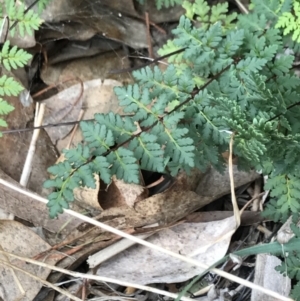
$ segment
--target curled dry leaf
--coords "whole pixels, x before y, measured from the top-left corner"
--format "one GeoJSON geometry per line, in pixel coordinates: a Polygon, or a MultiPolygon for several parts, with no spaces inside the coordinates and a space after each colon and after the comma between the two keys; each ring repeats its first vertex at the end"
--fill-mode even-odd
{"type": "Polygon", "coordinates": [[[119,180],[114,176],[112,180],[115,184],[121,195],[125,204],[130,207],[134,207],[135,203],[144,199],[148,196],[148,189],[140,185],[132,183],[129,184],[124,182],[123,180],[119,180]]]}
{"type": "Polygon", "coordinates": [[[130,183],[126,183],[122,180],[118,180],[114,175],[112,178],[112,183],[104,190],[100,191],[99,200],[101,207],[105,210],[112,208],[119,207],[130,206],[128,207],[133,208],[136,203],[143,200],[147,198],[149,193],[148,189],[141,185],[130,183]]]}
{"type": "Polygon", "coordinates": [[[74,196],[76,200],[76,201],[80,202],[80,206],[87,208],[93,208],[97,210],[103,210],[100,205],[98,199],[98,195],[100,187],[100,179],[98,174],[94,174],[95,184],[96,184],[96,188],[91,188],[85,187],[75,188],[74,191],[74,196]]]}

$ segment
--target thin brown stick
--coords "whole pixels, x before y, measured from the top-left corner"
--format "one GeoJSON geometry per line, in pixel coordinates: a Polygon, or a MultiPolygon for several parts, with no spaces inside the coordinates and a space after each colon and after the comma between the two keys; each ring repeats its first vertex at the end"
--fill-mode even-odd
{"type": "MultiPolygon", "coordinates": [[[[77,129],[78,129],[78,123],[76,123],[74,127],[70,136],[69,142],[68,143],[66,147],[66,149],[69,149],[72,142],[77,129]]],[[[84,110],[80,110],[80,111],[77,121],[81,121],[82,118],[84,114],[84,110]]]]}
{"type": "Polygon", "coordinates": [[[162,175],[159,179],[152,183],[144,187],[147,188],[151,188],[155,186],[156,186],[162,182],[163,182],[164,178],[162,175]]]}
{"type": "MultiPolygon", "coordinates": [[[[149,20],[149,24],[154,27],[154,28],[160,32],[165,35],[167,34],[166,32],[163,28],[159,26],[155,23],[153,21],[149,20]]],[[[138,19],[143,20],[145,19],[141,16],[134,16],[138,19]]]]}
{"type": "Polygon", "coordinates": [[[50,90],[59,86],[60,85],[69,81],[76,80],[80,82],[83,82],[77,77],[73,77],[75,78],[70,78],[66,79],[59,83],[53,84],[32,95],[32,98],[35,98],[45,93],[50,90]]]}

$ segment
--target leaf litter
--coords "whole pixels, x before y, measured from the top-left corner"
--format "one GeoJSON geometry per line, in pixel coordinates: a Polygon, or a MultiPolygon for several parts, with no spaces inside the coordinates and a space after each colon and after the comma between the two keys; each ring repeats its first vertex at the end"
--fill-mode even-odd
{"type": "MultiPolygon", "coordinates": [[[[53,1],[52,5],[44,13],[45,25],[35,36],[44,45],[50,65],[42,67],[41,76],[46,84],[58,84],[74,75],[74,81],[57,89],[56,94],[42,99],[48,106],[47,115],[44,120],[45,124],[77,120],[80,110],[84,109],[83,119],[91,119],[94,113],[113,111],[122,113],[113,93],[113,87],[131,81],[131,76],[111,75],[110,79],[108,74],[111,69],[129,68],[130,64],[128,57],[128,46],[137,49],[149,47],[145,38],[146,26],[144,21],[138,19],[138,14],[132,1],[126,0],[126,5],[117,6],[111,1],[104,1],[105,5],[100,1],[53,1]],[[88,53],[94,57],[86,57],[88,47],[94,50],[88,53]],[[106,63],[113,58],[115,59],[113,66],[106,63]],[[76,83],[75,77],[79,78],[81,84],[76,83]],[[58,45],[63,51],[57,51],[58,45]]],[[[116,189],[99,185],[94,191],[78,193],[78,203],[88,200],[87,208],[75,207],[79,211],[90,215],[119,229],[133,233],[150,225],[158,225],[159,231],[151,235],[148,241],[172,251],[198,260],[209,266],[226,254],[232,236],[227,233],[234,233],[237,225],[234,217],[208,222],[184,223],[184,218],[188,215],[230,192],[229,178],[227,174],[221,175],[212,169],[203,174],[196,174],[192,179],[184,175],[176,178],[174,182],[155,195],[141,186],[128,185],[115,180],[111,186],[116,189]],[[97,217],[91,207],[98,209],[97,217]],[[101,205],[102,200],[106,200],[106,205],[101,205]],[[178,220],[180,223],[172,227],[178,220]]],[[[103,230],[91,227],[78,220],[64,216],[55,222],[48,219],[46,206],[33,205],[33,199],[12,193],[0,187],[5,197],[0,197],[0,207],[7,209],[21,219],[26,220],[49,231],[45,238],[40,238],[27,227],[17,222],[1,222],[1,246],[4,250],[20,255],[30,257],[36,256],[64,268],[76,269],[91,255],[116,242],[118,238],[103,230]],[[27,208],[33,208],[29,210],[20,208],[20,201],[27,208]],[[62,252],[58,257],[57,252],[62,252]]],[[[96,270],[97,274],[142,284],[183,282],[195,276],[203,270],[137,244],[102,263],[96,270]]],[[[54,143],[59,151],[67,145],[68,135],[73,127],[63,127],[58,132],[57,128],[47,131],[53,142],[47,141],[47,150],[52,149],[54,143]]],[[[25,281],[20,275],[19,281],[24,283],[23,288],[30,287],[25,293],[27,300],[32,300],[41,288],[41,284],[27,277],[25,281]]],[[[236,188],[252,181],[259,176],[254,173],[242,173],[235,170],[236,188]]],[[[20,288],[14,278],[7,278],[9,288],[15,293],[8,292],[13,297],[20,288]]],[[[170,14],[166,11],[149,15],[157,22],[165,21],[170,14]]],[[[45,280],[51,270],[42,270],[30,265],[31,272],[44,271],[39,277],[45,280]]],[[[51,274],[48,281],[54,282],[63,279],[61,275],[51,274]]],[[[40,190],[41,185],[30,185],[31,189],[44,195],[48,192],[40,190]]],[[[72,140],[75,145],[82,139],[78,130],[72,140]]],[[[33,61],[29,74],[29,80],[34,79],[30,72],[36,70],[37,66],[33,61]]],[[[85,283],[81,283],[76,290],[82,290],[85,283]]],[[[39,154],[36,160],[42,160],[43,156],[39,154]]],[[[8,274],[11,270],[1,266],[8,274]]],[[[18,172],[12,177],[17,180],[18,172]]],[[[148,5],[149,12],[154,8],[148,5]]],[[[23,112],[20,107],[16,112],[23,112]]],[[[14,127],[22,127],[20,123],[14,127]]],[[[175,10],[171,17],[176,16],[175,10]]],[[[13,151],[11,145],[8,150],[13,151]]],[[[56,159],[52,153],[52,160],[56,159]]],[[[1,255],[2,261],[6,259],[1,255]]]]}

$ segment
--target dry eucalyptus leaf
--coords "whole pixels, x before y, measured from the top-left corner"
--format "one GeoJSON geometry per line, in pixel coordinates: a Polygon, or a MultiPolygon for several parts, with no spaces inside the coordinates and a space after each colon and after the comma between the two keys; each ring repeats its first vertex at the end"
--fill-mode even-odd
{"type": "MultiPolygon", "coordinates": [[[[187,280],[202,272],[204,270],[164,254],[141,245],[136,245],[101,264],[96,273],[99,275],[140,284],[182,282],[187,280]]],[[[189,223],[181,224],[169,229],[164,230],[151,236],[148,241],[154,244],[182,255],[192,257],[200,262],[209,266],[223,257],[226,253],[231,237],[235,230],[236,226],[234,216],[223,220],[206,223],[189,223]]]]}
{"type": "MultiPolygon", "coordinates": [[[[72,217],[66,213],[60,214],[57,219],[51,219],[49,216],[48,209],[46,204],[39,202],[32,198],[28,196],[10,188],[4,185],[0,185],[0,207],[6,211],[10,212],[19,217],[23,219],[28,221],[36,226],[40,226],[50,231],[55,233],[60,232],[60,234],[65,235],[73,231],[78,225],[82,224],[82,221],[80,219],[72,217]]],[[[17,182],[10,178],[0,167],[0,178],[12,184],[16,187],[32,193],[33,192],[23,187],[17,182]]]]}
{"type": "MultiPolygon", "coordinates": [[[[81,84],[77,84],[43,101],[46,105],[43,123],[44,125],[49,124],[56,124],[64,122],[76,121],[79,115],[82,108],[82,95],[84,88],[81,84]]],[[[71,130],[74,126],[65,126],[61,127],[55,127],[45,128],[51,140],[55,144],[58,139],[64,138],[71,130]]]]}
{"type": "MultiPolygon", "coordinates": [[[[281,260],[277,257],[272,255],[266,254],[259,254],[257,256],[255,270],[254,283],[259,285],[267,289],[269,289],[282,295],[288,297],[291,289],[291,280],[287,277],[285,277],[277,271],[276,272],[275,267],[281,264],[281,260]]],[[[252,290],[251,297],[251,301],[277,301],[278,299],[267,295],[260,292],[256,290],[252,290]]]]}
{"type": "MultiPolygon", "coordinates": [[[[52,247],[44,241],[37,235],[27,227],[16,221],[11,221],[5,220],[0,222],[0,248],[5,251],[21,256],[31,258],[40,253],[52,247]]],[[[4,301],[14,301],[18,300],[27,301],[32,301],[43,285],[38,281],[19,271],[14,271],[1,262],[0,265],[0,290],[4,296],[4,301]],[[20,283],[25,292],[25,296],[23,297],[19,287],[20,283]]],[[[1,261],[5,261],[9,260],[9,263],[18,267],[36,276],[41,279],[47,279],[48,275],[50,274],[51,270],[21,261],[10,257],[8,258],[1,254],[0,257],[1,261]]]]}

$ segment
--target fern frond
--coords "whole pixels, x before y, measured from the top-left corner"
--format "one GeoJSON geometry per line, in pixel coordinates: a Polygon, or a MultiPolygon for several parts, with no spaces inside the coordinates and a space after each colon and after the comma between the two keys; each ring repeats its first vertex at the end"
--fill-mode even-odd
{"type": "Polygon", "coordinates": [[[16,45],[10,49],[9,48],[10,44],[9,40],[4,43],[0,55],[0,60],[6,69],[6,70],[11,71],[11,68],[16,69],[20,67],[20,68],[25,66],[32,57],[32,55],[21,49],[18,49],[16,45]]]}
{"type": "Polygon", "coordinates": [[[139,182],[139,172],[140,168],[138,164],[137,165],[137,160],[134,156],[134,153],[130,150],[123,147],[119,147],[118,150],[111,152],[107,157],[108,163],[112,164],[111,171],[112,174],[115,174],[118,179],[123,179],[125,182],[130,183],[134,183],[138,184],[139,182]]]}
{"type": "MultiPolygon", "coordinates": [[[[156,0],[156,6],[158,10],[159,10],[164,7],[168,8],[177,4],[181,4],[182,2],[182,0],[156,0]]],[[[137,0],[140,4],[144,4],[145,2],[145,0],[137,0]]]]}
{"type": "Polygon", "coordinates": [[[23,87],[11,77],[6,77],[8,76],[4,75],[0,78],[0,96],[6,96],[4,95],[11,96],[17,96],[23,89],[23,87]]]}
{"type": "Polygon", "coordinates": [[[39,0],[38,3],[38,13],[40,14],[46,7],[50,2],[52,0],[39,0]]]}
{"type": "MultiPolygon", "coordinates": [[[[273,207],[276,211],[276,216],[278,211],[278,215],[275,220],[282,219],[283,214],[285,215],[293,213],[298,214],[300,207],[300,190],[298,186],[299,177],[291,174],[286,175],[284,174],[279,174],[277,175],[271,175],[266,184],[265,188],[271,190],[271,197],[276,198],[276,203],[274,198],[274,201],[267,208],[264,214],[267,215],[271,213],[273,207]]],[[[271,215],[274,216],[274,214],[271,215]]]]}
{"type": "Polygon", "coordinates": [[[299,282],[295,285],[294,285],[292,290],[291,293],[290,297],[294,299],[296,301],[300,301],[300,282],[299,282]]]}
{"type": "Polygon", "coordinates": [[[89,148],[93,148],[94,149],[93,154],[99,156],[103,154],[109,150],[111,146],[113,146],[115,143],[112,131],[108,129],[105,125],[100,125],[100,123],[94,124],[90,122],[86,122],[82,121],[80,125],[85,141],[89,143],[89,148]]]}
{"type": "Polygon", "coordinates": [[[300,281],[300,259],[299,255],[300,255],[298,252],[295,254],[289,254],[289,256],[285,256],[284,261],[282,261],[281,265],[276,267],[275,269],[279,272],[285,276],[287,276],[292,279],[296,279],[296,280],[300,281]]]}
{"type": "Polygon", "coordinates": [[[136,158],[141,161],[141,168],[147,170],[161,172],[163,172],[165,168],[164,163],[164,151],[160,145],[156,142],[157,140],[157,136],[147,133],[142,133],[140,137],[134,138],[129,144],[128,148],[134,152],[136,158]]]}
{"type": "Polygon", "coordinates": [[[93,170],[94,173],[97,173],[101,175],[101,179],[107,184],[109,184],[111,181],[111,177],[112,177],[110,168],[110,164],[105,156],[97,156],[92,162],[91,166],[93,170]]]}
{"type": "MultiPolygon", "coordinates": [[[[25,14],[25,8],[24,4],[17,5],[13,2],[15,1],[7,0],[5,1],[6,5],[6,12],[11,22],[17,22],[17,26],[19,30],[19,32],[22,37],[25,35],[25,31],[30,35],[32,35],[34,31],[38,29],[42,21],[39,17],[33,10],[28,10],[25,14]]],[[[11,34],[14,35],[16,26],[11,30],[11,34]]]]}
{"type": "MultiPolygon", "coordinates": [[[[221,153],[228,149],[229,133],[235,132],[234,151],[239,159],[239,167],[259,169],[270,176],[269,188],[273,191],[272,200],[266,211],[276,220],[283,220],[300,210],[300,194],[296,184],[300,174],[297,170],[300,153],[300,127],[299,123],[300,109],[296,104],[300,96],[300,78],[294,73],[293,66],[294,55],[286,54],[288,39],[283,38],[283,27],[275,26],[281,16],[291,13],[297,17],[296,11],[290,0],[254,0],[252,10],[248,15],[228,15],[228,4],[220,4],[211,7],[203,0],[197,0],[193,3],[185,1],[183,5],[187,13],[180,18],[177,28],[173,30],[174,38],[161,50],[161,54],[184,48],[181,53],[169,59],[169,65],[164,72],[157,67],[144,69],[134,72],[135,83],[126,87],[116,87],[115,92],[128,117],[112,113],[95,115],[95,123],[81,123],[84,138],[83,145],[67,155],[64,172],[57,170],[56,177],[61,178],[52,183],[58,192],[50,197],[51,207],[60,209],[72,198],[71,189],[74,185],[91,184],[94,172],[99,174],[101,179],[109,183],[113,175],[128,182],[139,183],[140,168],[176,175],[180,169],[188,171],[195,166],[203,170],[211,165],[220,170],[225,166],[221,153]],[[276,183],[272,185],[272,179],[280,177],[276,183]],[[79,168],[86,178],[78,174],[79,168]],[[71,180],[75,174],[75,181],[71,180]]],[[[293,43],[292,51],[296,54],[297,45],[293,43]]]]}
{"type": "MultiPolygon", "coordinates": [[[[158,50],[158,54],[161,56],[163,56],[167,54],[172,53],[180,49],[181,49],[181,47],[174,44],[175,43],[171,40],[168,40],[166,44],[162,45],[164,46],[158,50]]],[[[180,54],[173,55],[169,57],[168,61],[171,63],[180,62],[182,61],[182,57],[183,53],[178,53],[180,54]]]]}
{"type": "MultiPolygon", "coordinates": [[[[24,36],[24,28],[30,33],[38,28],[41,22],[37,15],[29,10],[26,14],[24,4],[17,4],[12,0],[5,0],[0,5],[0,15],[5,23],[7,16],[12,23],[17,22],[20,30],[20,34],[24,36]]],[[[0,63],[6,70],[11,71],[12,68],[16,69],[20,67],[24,67],[32,57],[30,54],[25,51],[14,46],[10,49],[10,42],[8,39],[2,46],[0,53],[0,63]]],[[[0,96],[18,96],[23,89],[23,87],[11,77],[4,75],[0,78],[0,96]]],[[[5,115],[12,111],[14,108],[1,98],[0,99],[0,114],[5,115]]],[[[0,126],[6,127],[7,125],[6,121],[0,118],[0,126]]],[[[10,31],[13,36],[15,28],[10,31]]],[[[49,0],[42,0],[44,3],[49,0]]],[[[2,137],[2,133],[0,131],[0,137],[2,137]]]]}
{"type": "Polygon", "coordinates": [[[282,28],[283,30],[283,35],[291,35],[293,41],[300,42],[300,3],[297,1],[293,1],[293,12],[291,11],[287,11],[282,13],[278,19],[277,24],[276,22],[275,28],[282,28]]]}
{"type": "Polygon", "coordinates": [[[181,0],[156,0],[156,5],[159,10],[163,7],[167,7],[165,8],[171,7],[177,4],[179,4],[183,1],[181,0]]]}
{"type": "Polygon", "coordinates": [[[12,106],[6,101],[1,98],[0,99],[0,115],[5,115],[9,113],[14,110],[14,107],[12,106]]]}
{"type": "Polygon", "coordinates": [[[105,125],[108,129],[112,131],[116,143],[120,144],[127,140],[131,138],[137,130],[137,127],[131,117],[123,117],[117,114],[114,114],[111,112],[107,114],[95,114],[95,120],[101,125],[105,125]]]}
{"type": "Polygon", "coordinates": [[[226,29],[234,28],[234,24],[233,22],[237,17],[237,13],[228,14],[228,2],[220,3],[216,5],[209,6],[207,2],[203,0],[196,0],[193,4],[185,0],[182,5],[186,10],[185,16],[191,20],[195,19],[200,22],[203,28],[208,29],[210,25],[211,25],[217,22],[221,22],[222,24],[223,30],[226,29]]]}

